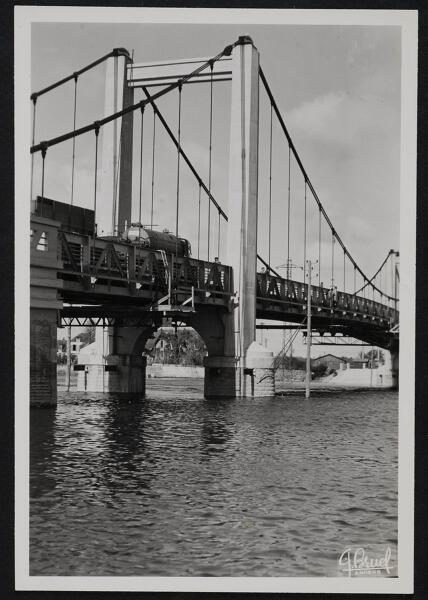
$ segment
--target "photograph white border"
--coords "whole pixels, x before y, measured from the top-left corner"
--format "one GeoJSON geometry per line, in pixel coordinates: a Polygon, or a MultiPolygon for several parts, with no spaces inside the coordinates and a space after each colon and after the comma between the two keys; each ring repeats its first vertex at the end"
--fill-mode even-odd
{"type": "Polygon", "coordinates": [[[15,239],[21,239],[30,226],[29,201],[31,126],[30,86],[31,76],[31,24],[35,22],[138,23],[173,23],[321,25],[400,25],[402,34],[401,99],[400,272],[400,312],[407,317],[400,331],[398,519],[398,543],[399,561],[397,578],[263,577],[126,577],[29,576],[29,367],[29,337],[30,325],[29,244],[17,244],[15,258],[15,584],[16,590],[121,591],[259,592],[370,593],[413,593],[414,473],[414,409],[416,210],[417,75],[418,13],[414,10],[307,10],[285,9],[222,9],[16,6],[15,14],[15,239]]]}

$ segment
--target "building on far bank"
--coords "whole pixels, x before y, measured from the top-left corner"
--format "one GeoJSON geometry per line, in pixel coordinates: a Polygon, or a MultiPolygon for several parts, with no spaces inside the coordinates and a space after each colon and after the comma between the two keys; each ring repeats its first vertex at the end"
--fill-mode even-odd
{"type": "MultiPolygon", "coordinates": [[[[84,339],[83,342],[79,336],[74,336],[71,340],[70,349],[72,360],[72,362],[76,362],[77,356],[82,348],[88,344],[84,339]]],[[[67,341],[64,337],[60,340],[57,340],[57,364],[63,364],[67,362],[67,341]]]]}
{"type": "Polygon", "coordinates": [[[331,371],[335,370],[336,371],[341,368],[341,364],[345,366],[348,362],[347,359],[330,354],[328,354],[312,359],[312,367],[316,367],[320,365],[326,365],[327,369],[331,371]]]}
{"type": "Polygon", "coordinates": [[[371,363],[371,359],[367,357],[363,358],[353,358],[341,357],[331,354],[327,354],[316,358],[312,359],[312,367],[314,368],[325,365],[327,371],[337,371],[340,369],[363,369],[371,367],[376,369],[379,365],[379,362],[374,360],[371,363]]]}

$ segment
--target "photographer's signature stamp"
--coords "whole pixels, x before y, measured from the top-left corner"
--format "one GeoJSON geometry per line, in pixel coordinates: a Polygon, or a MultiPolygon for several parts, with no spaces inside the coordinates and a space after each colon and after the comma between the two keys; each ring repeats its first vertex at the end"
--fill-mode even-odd
{"type": "Polygon", "coordinates": [[[342,571],[346,572],[349,577],[362,576],[381,576],[390,575],[392,570],[391,561],[391,549],[388,545],[383,555],[373,556],[369,555],[363,547],[353,549],[348,547],[343,551],[338,560],[339,567],[342,571]]]}

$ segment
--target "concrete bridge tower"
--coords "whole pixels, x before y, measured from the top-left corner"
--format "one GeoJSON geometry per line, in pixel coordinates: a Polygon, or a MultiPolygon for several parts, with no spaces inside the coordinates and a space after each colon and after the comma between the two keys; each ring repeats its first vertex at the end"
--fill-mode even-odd
{"type": "MultiPolygon", "coordinates": [[[[97,215],[97,232],[99,236],[113,235],[124,231],[125,221],[131,221],[132,191],[132,159],[133,137],[133,122],[134,112],[132,111],[122,117],[102,126],[101,167],[98,180],[99,184],[98,194],[100,205],[97,215]]],[[[107,59],[106,66],[104,117],[108,116],[134,104],[134,89],[127,84],[127,65],[131,63],[131,59],[126,49],[116,48],[113,56],[107,59]]]]}
{"type": "Polygon", "coordinates": [[[232,89],[230,139],[227,262],[233,269],[235,296],[235,307],[225,328],[225,357],[209,356],[206,362],[206,377],[205,396],[226,395],[249,396],[268,396],[274,394],[273,354],[256,342],[256,290],[257,244],[258,178],[259,100],[259,53],[249,36],[242,36],[232,50],[232,89]],[[228,381],[232,389],[223,389],[228,381]]]}

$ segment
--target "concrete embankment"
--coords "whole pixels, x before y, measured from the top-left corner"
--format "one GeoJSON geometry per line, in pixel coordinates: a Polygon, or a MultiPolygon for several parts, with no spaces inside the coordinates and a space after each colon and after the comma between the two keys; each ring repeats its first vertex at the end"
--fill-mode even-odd
{"type": "Polygon", "coordinates": [[[146,376],[154,378],[204,378],[204,368],[200,366],[189,366],[170,364],[153,364],[146,367],[146,376]]]}
{"type": "MultiPolygon", "coordinates": [[[[146,367],[146,378],[179,378],[200,379],[204,379],[204,368],[199,366],[188,366],[169,364],[153,364],[146,367]]],[[[58,389],[62,390],[66,389],[66,365],[58,365],[57,370],[57,381],[58,389]]],[[[75,372],[72,367],[71,374],[70,388],[76,388],[77,384],[78,372],[75,372]]]]}
{"type": "MultiPolygon", "coordinates": [[[[391,370],[384,366],[374,369],[346,369],[340,370],[335,374],[311,380],[311,387],[314,389],[348,388],[357,389],[380,388],[391,388],[393,384],[391,370]]],[[[295,370],[287,371],[277,370],[275,377],[275,388],[277,393],[295,389],[303,389],[305,382],[305,372],[295,370]]]]}
{"type": "Polygon", "coordinates": [[[347,369],[339,370],[336,375],[331,375],[321,379],[330,386],[351,387],[362,387],[367,388],[369,387],[384,388],[392,387],[393,383],[391,370],[383,367],[372,369],[347,369]]]}

